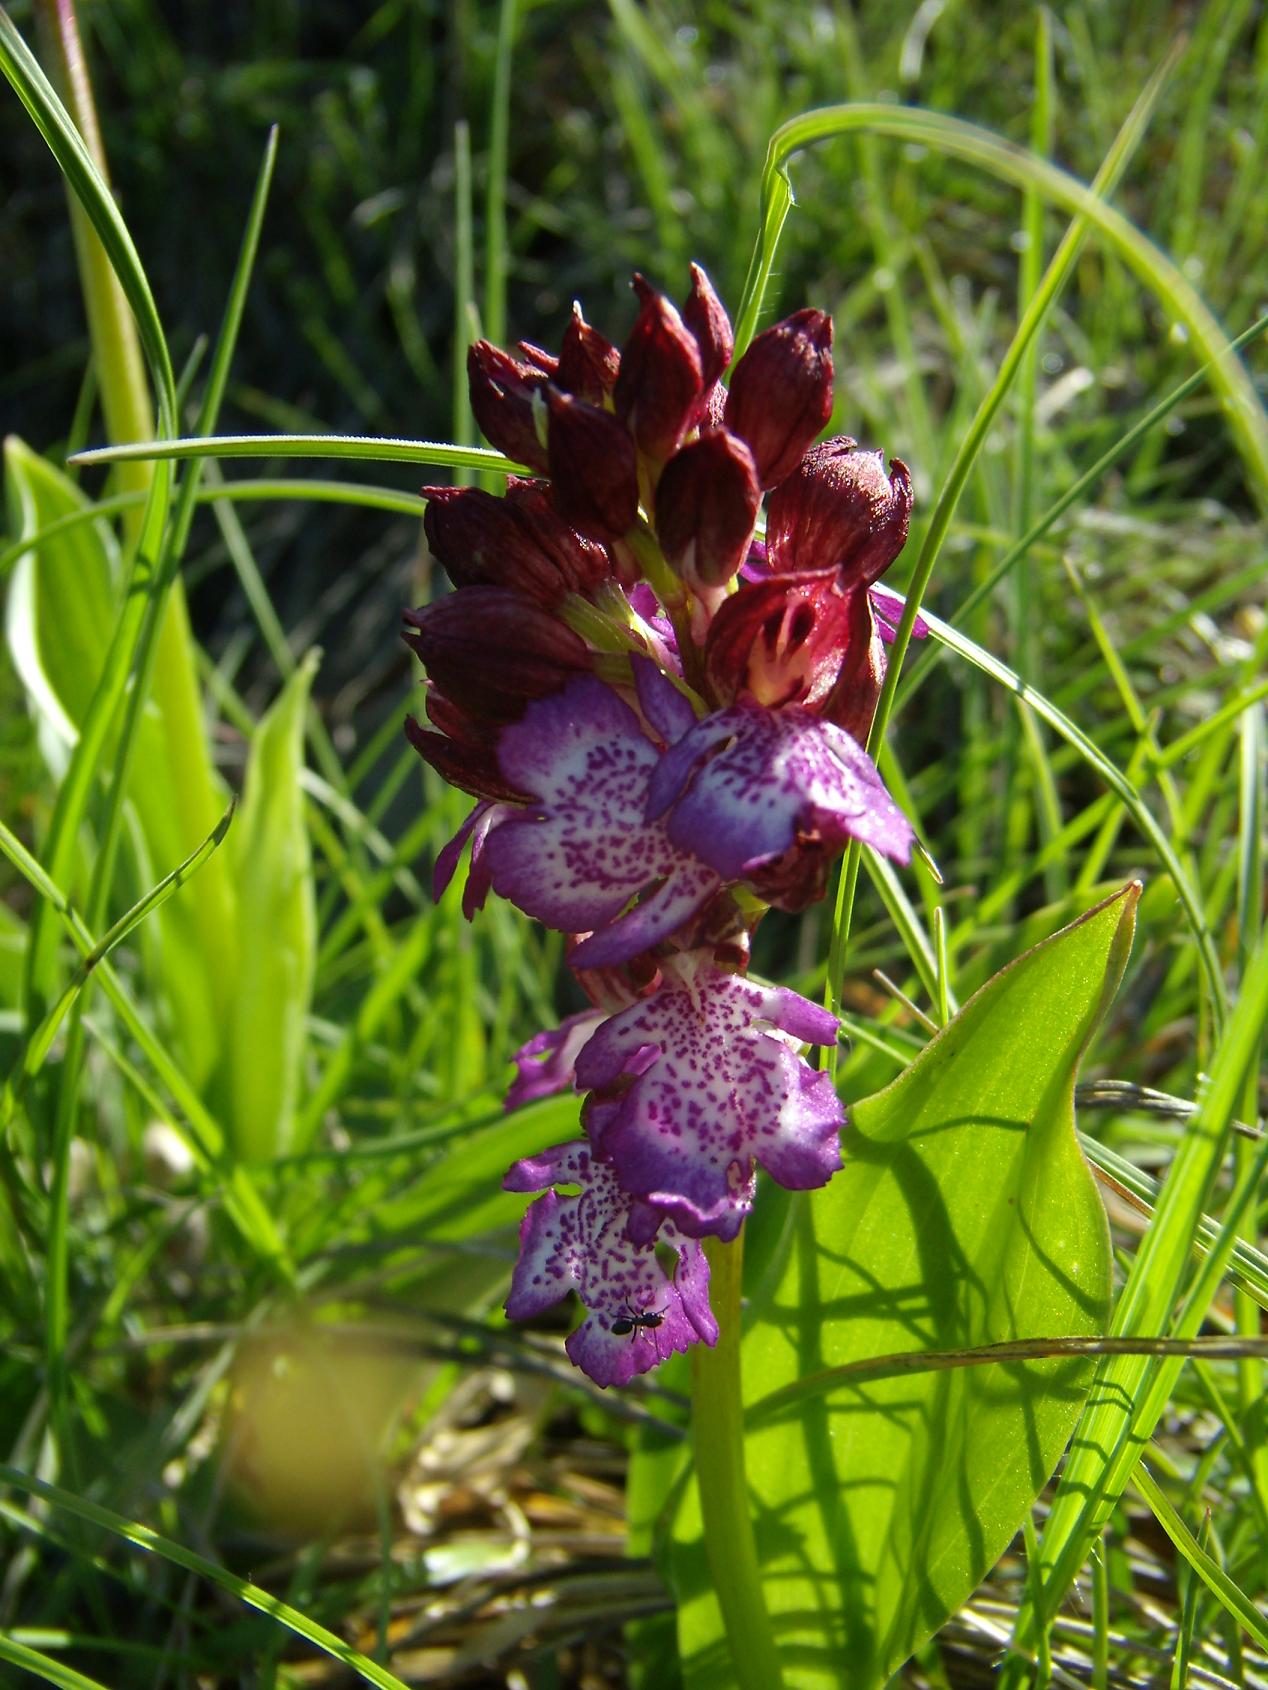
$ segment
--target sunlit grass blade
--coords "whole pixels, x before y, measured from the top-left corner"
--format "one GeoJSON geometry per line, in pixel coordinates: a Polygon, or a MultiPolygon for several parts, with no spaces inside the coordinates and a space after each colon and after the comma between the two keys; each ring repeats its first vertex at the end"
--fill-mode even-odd
{"type": "Polygon", "coordinates": [[[230,1143],[237,1156],[263,1161],[303,1145],[294,1138],[313,989],[316,919],[310,844],[300,777],[303,761],[303,722],[319,654],[313,651],[291,677],[254,733],[244,785],[240,829],[230,847],[238,892],[234,980],[226,1032],[223,1083],[230,1143]]]}
{"type": "MultiPolygon", "coordinates": [[[[1078,507],[1109,471],[1166,421],[1179,405],[1209,379],[1209,369],[1204,366],[1178,385],[1147,412],[1082,474],[1073,480],[981,581],[970,590],[956,608],[955,621],[962,626],[1067,510],[1078,507]]],[[[939,649],[934,648],[910,666],[898,685],[895,707],[895,715],[910,704],[939,660],[939,649]]],[[[1232,357],[1268,332],[1268,316],[1262,316],[1228,345],[1222,356],[1232,357]]]]}
{"type": "Polygon", "coordinates": [[[52,1506],[216,1585],[235,1599],[269,1617],[381,1690],[408,1690],[400,1678],[349,1645],[325,1627],[272,1594],[150,1528],[59,1487],[52,1485],[7,1465],[0,1465],[0,1482],[38,1498],[52,1506]]]}
{"type": "Polygon", "coordinates": [[[107,185],[103,182],[77,128],[7,13],[0,7],[0,66],[47,144],[67,182],[92,223],[133,312],[157,390],[162,434],[175,433],[175,384],[169,355],[154,299],[130,233],[107,185]]]}
{"type": "Polygon", "coordinates": [[[238,435],[153,441],[97,448],[75,454],[71,462],[80,467],[142,459],[163,461],[202,457],[272,457],[325,458],[353,461],[397,462],[429,466],[474,468],[521,476],[532,472],[492,449],[389,437],[286,434],[270,435],[238,435]]]}
{"type": "Polygon", "coordinates": [[[1007,665],[928,611],[921,611],[933,636],[1008,690],[1056,730],[1114,792],[1141,833],[1146,837],[1174,884],[1197,944],[1211,1000],[1221,1018],[1227,1006],[1227,990],[1219,957],[1199,892],[1186,872],[1169,837],[1143,799],[1138,789],[1081,729],[1043,695],[1031,688],[1007,665]]]}
{"type": "MultiPolygon", "coordinates": [[[[238,481],[222,481],[199,487],[194,497],[197,504],[301,501],[338,504],[414,517],[419,515],[423,506],[415,494],[391,488],[351,482],[263,477],[238,481]]],[[[29,536],[0,547],[0,579],[6,574],[27,551],[78,527],[132,508],[140,508],[147,496],[138,492],[105,496],[32,530],[29,536]]]]}
{"type": "Polygon", "coordinates": [[[81,1673],[67,1664],[0,1632],[0,1659],[62,1690],[108,1690],[99,1681],[81,1673]]]}
{"type": "Polygon", "coordinates": [[[1163,1357],[1178,1360],[1235,1360],[1248,1355],[1268,1357],[1268,1338],[1246,1336],[1201,1338],[1145,1337],[1091,1337],[1075,1335],[1016,1339],[957,1351],[915,1351],[867,1358],[809,1375],[750,1404],[745,1419],[753,1424],[785,1412],[810,1399],[862,1382],[985,1366],[1070,1357],[1163,1357]]]}
{"type": "MultiPolygon", "coordinates": [[[[1083,1153],[1103,1183],[1131,1202],[1138,1212],[1152,1220],[1158,1201],[1161,1186],[1159,1182],[1086,1133],[1080,1133],[1080,1142],[1083,1153]]],[[[1234,1244],[1229,1261],[1229,1278],[1261,1307],[1268,1310],[1268,1256],[1248,1242],[1240,1239],[1234,1244]]],[[[1198,1222],[1191,1245],[1195,1253],[1206,1253],[1220,1245],[1221,1223],[1203,1213],[1198,1222]]]]}
{"type": "MultiPolygon", "coordinates": [[[[234,812],[232,805],[204,842],[125,913],[81,959],[60,996],[31,1037],[7,1087],[0,1130],[20,1100],[22,1090],[42,1065],[64,1016],[99,963],[148,916],[157,910],[205,864],[227,835],[234,812]]],[[[13,836],[0,823],[0,848],[13,860],[13,836]]],[[[69,915],[69,906],[60,913],[69,915]]]]}
{"type": "MultiPolygon", "coordinates": [[[[1115,1305],[1111,1332],[1126,1337],[1170,1329],[1178,1337],[1194,1335],[1236,1245],[1240,1219],[1268,1159],[1266,1145],[1239,1177],[1213,1248],[1201,1263],[1179,1313],[1176,1304],[1189,1267],[1191,1245],[1227,1151],[1248,1068],[1256,1058],[1268,1013],[1268,943],[1261,939],[1219,1047],[1202,1107],[1177,1149],[1152,1222],[1134,1257],[1128,1280],[1115,1305]]],[[[1024,1605],[1018,1624],[1018,1639],[1024,1649],[1035,1627],[1055,1611],[1128,1479],[1145,1441],[1151,1437],[1174,1384],[1175,1364],[1127,1358],[1100,1368],[1042,1534],[1044,1613],[1024,1605]]]]}
{"type": "Polygon", "coordinates": [[[821,138],[863,129],[928,148],[933,153],[961,158],[1022,188],[1032,184],[1046,200],[1059,205],[1096,229],[1185,332],[1196,355],[1209,366],[1210,383],[1222,400],[1257,498],[1268,507],[1268,416],[1246,369],[1235,359],[1227,359],[1228,339],[1192,284],[1158,247],[1095,191],[1058,168],[965,121],[921,109],[863,103],[814,111],[783,125],[772,139],[763,176],[762,224],[736,325],[737,348],[751,339],[791,196],[786,170],[792,155],[821,138]]]}
{"type": "Polygon", "coordinates": [[[1262,1649],[1268,1650],[1268,1622],[1260,1609],[1201,1546],[1185,1524],[1142,1461],[1135,1469],[1131,1483],[1146,1502],[1159,1524],[1188,1564],[1235,1620],[1262,1649]]]}

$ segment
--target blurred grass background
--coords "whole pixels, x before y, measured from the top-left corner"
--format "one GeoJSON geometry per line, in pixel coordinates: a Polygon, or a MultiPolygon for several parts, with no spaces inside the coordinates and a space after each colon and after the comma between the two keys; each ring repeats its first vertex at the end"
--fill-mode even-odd
{"type": "MultiPolygon", "coordinates": [[[[568,1104],[500,1122],[507,1053],[553,1016],[558,945],[496,908],[471,929],[425,891],[430,858],[461,815],[398,744],[415,677],[395,636],[399,609],[429,590],[413,516],[287,499],[200,512],[184,563],[218,766],[236,789],[262,716],[298,657],[323,647],[306,750],[319,931],[301,1110],[313,1151],[258,1176],[297,1266],[303,1316],[224,1219],[222,1190],[163,1123],[151,1070],[98,1006],[71,1167],[71,1440],[49,1430],[38,1247],[9,1253],[0,1431],[9,1458],[255,1577],[414,1683],[624,1683],[631,1668],[614,1623],[665,1607],[651,1564],[622,1561],[622,1417],[676,1423],[678,1405],[653,1393],[601,1408],[559,1369],[552,1337],[507,1335],[498,1313],[519,1210],[496,1183],[515,1154],[571,1133],[568,1104]],[[315,1473],[340,1466],[350,1467],[314,1500],[315,1473]],[[291,1479],[280,1453],[305,1423],[291,1479]]],[[[1140,88],[1179,40],[1184,47],[1115,203],[1175,259],[1235,336],[1268,308],[1268,23],[1250,0],[1052,7],[1050,106],[1035,105],[1037,13],[996,4],[685,5],[659,0],[168,6],[116,0],[81,10],[114,186],[155,291],[178,372],[217,327],[269,125],[282,128],[276,177],[219,428],[474,438],[453,368],[474,333],[555,344],[573,298],[617,341],[632,319],[631,270],[680,297],[694,257],[734,305],[748,267],[765,146],[776,125],[811,106],[853,98],[913,102],[975,121],[1091,180],[1140,88]]],[[[1201,387],[1079,503],[961,628],[1040,686],[1120,765],[1195,728],[1265,668],[1263,489],[1253,486],[1208,389],[1201,387]]],[[[887,141],[833,140],[800,157],[768,317],[813,302],[837,319],[838,426],[912,464],[925,513],[1063,221],[965,164],[887,141]]],[[[1093,809],[1101,789],[1083,764],[1022,730],[1013,702],[970,667],[943,661],[901,719],[895,751],[943,873],[955,987],[960,995],[1111,883],[1154,868],[1141,838],[1093,809]]],[[[947,620],[1020,533],[1194,365],[1176,326],[1094,240],[964,497],[928,601],[947,620]]],[[[270,1621],[20,1498],[0,1600],[0,1627],[117,1685],[316,1682],[270,1621]]],[[[53,161],[14,98],[0,100],[6,310],[0,318],[0,423],[54,462],[102,435],[64,198],[53,161]]],[[[1192,949],[1165,883],[1154,880],[1123,999],[1095,1057],[1099,1072],[1192,1097],[1210,1047],[1192,949]]],[[[1158,783],[1157,799],[1198,882],[1223,959],[1247,945],[1245,781],[1262,786],[1261,744],[1235,723],[1158,783]]],[[[1182,1636],[1215,1638],[1209,1669],[1229,1682],[1266,1682],[1214,1604],[1186,1589],[1141,1511],[1124,1509],[1109,1550],[1115,1683],[1182,1636]]],[[[1225,1453],[1198,1460],[1213,1423],[1209,1379],[1195,1369],[1177,1402],[1171,1451],[1187,1503],[1224,1497],[1223,1549],[1256,1589],[1265,1433],[1250,1376],[1230,1384],[1225,1453]]],[[[0,670],[0,815],[38,847],[55,793],[13,670],[0,670]]],[[[872,895],[860,906],[848,997],[859,1031],[898,1041],[917,1030],[868,977],[873,964],[921,990],[887,913],[872,895]]],[[[764,966],[809,988],[821,980],[828,924],[815,912],[762,934],[764,966]]],[[[1119,1108],[1104,1133],[1147,1172],[1164,1171],[1181,1128],[1173,1118],[1119,1108]]],[[[910,1676],[910,1683],[978,1682],[994,1647],[965,1621],[910,1676]]],[[[1,965],[6,1053],[21,1050],[17,985],[30,892],[16,884],[1,965]]],[[[35,1216],[57,1100],[57,1047],[20,1144],[35,1216]]],[[[160,1030],[166,1013],[141,939],[119,966],[160,1030]]],[[[844,1072],[854,1096],[889,1079],[894,1063],[861,1040],[844,1072]]],[[[982,1602],[1016,1603],[1025,1567],[1013,1559],[982,1602]]],[[[371,479],[409,494],[425,476],[385,464],[371,479]]],[[[225,465],[234,480],[278,466],[225,465]]],[[[672,1685],[668,1658],[643,1682],[672,1685]]]]}

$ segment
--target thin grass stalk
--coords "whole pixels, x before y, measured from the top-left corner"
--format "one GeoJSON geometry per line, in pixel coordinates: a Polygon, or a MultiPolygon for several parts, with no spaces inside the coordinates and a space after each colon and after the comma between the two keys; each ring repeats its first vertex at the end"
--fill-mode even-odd
{"type": "MultiPolygon", "coordinates": [[[[483,332],[476,307],[475,288],[473,199],[470,129],[465,119],[454,124],[454,230],[453,333],[450,406],[452,438],[455,444],[465,447],[475,445],[477,434],[469,400],[466,364],[466,346],[483,332]]],[[[475,478],[469,466],[457,466],[453,473],[453,485],[470,485],[475,478]]]]}
{"type": "MultiPolygon", "coordinates": [[[[1020,370],[1027,350],[1063,289],[1089,232],[1087,218],[1078,215],[1067,230],[1028,303],[990,389],[986,392],[964,437],[934,507],[908,589],[907,602],[888,657],[888,667],[868,741],[871,753],[882,743],[889,724],[902,665],[918,612],[961,496],[999,410],[1020,370]]],[[[1143,135],[1171,68],[1174,53],[1151,79],[1133,107],[1092,184],[1091,194],[1098,202],[1114,190],[1143,135]]],[[[852,912],[859,847],[852,842],[844,861],[839,881],[829,968],[829,986],[834,1003],[839,995],[852,912]]]]}
{"type": "MultiPolygon", "coordinates": [[[[1209,367],[1202,367],[1168,393],[1065,490],[1049,508],[1004,555],[987,577],[973,587],[957,607],[954,622],[961,626],[1067,511],[1080,502],[1108,473],[1210,377],[1209,367]]],[[[943,655],[937,645],[909,667],[900,682],[895,701],[895,715],[908,708],[943,655]]],[[[1268,316],[1261,317],[1227,346],[1224,356],[1232,357],[1268,331],[1268,316]]],[[[1157,630],[1149,638],[1158,638],[1157,630]]]]}
{"type": "MultiPolygon", "coordinates": [[[[1176,1153],[1152,1223],[1140,1245],[1113,1313],[1112,1332],[1124,1338],[1169,1324],[1176,1337],[1190,1338],[1197,1330],[1237,1245],[1239,1225],[1268,1159],[1268,1140],[1259,1147],[1252,1169],[1238,1180],[1210,1253],[1205,1256],[1178,1313],[1172,1314],[1188,1266],[1191,1243],[1225,1155],[1248,1070],[1258,1051],[1268,1007],[1268,943],[1261,938],[1216,1055],[1210,1087],[1199,1112],[1176,1153]]],[[[1014,1634],[1022,1651],[1064,1596],[1163,1411],[1175,1381],[1177,1363],[1125,1360],[1100,1367],[1045,1526],[1042,1543],[1044,1574],[1042,1608],[1024,1601],[1014,1634]]]]}
{"type": "MultiPolygon", "coordinates": [[[[498,346],[506,339],[506,309],[508,258],[506,202],[511,98],[514,85],[513,70],[518,13],[518,0],[499,0],[493,87],[491,103],[485,206],[485,251],[483,301],[484,334],[498,346]]],[[[474,301],[474,287],[468,296],[474,301]]]]}
{"type": "Polygon", "coordinates": [[[42,1500],[53,1507],[102,1530],[143,1551],[151,1553],[217,1586],[237,1601],[260,1612],[309,1643],[380,1690],[408,1690],[403,1681],[290,1604],[145,1525],[131,1521],[113,1511],[7,1465],[0,1465],[0,1482],[42,1500]]]}

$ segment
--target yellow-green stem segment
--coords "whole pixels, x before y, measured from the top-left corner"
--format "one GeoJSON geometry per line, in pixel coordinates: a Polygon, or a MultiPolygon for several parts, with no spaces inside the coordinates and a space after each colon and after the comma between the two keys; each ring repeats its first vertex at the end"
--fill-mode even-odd
{"type": "Polygon", "coordinates": [[[711,1271],[710,1300],[721,1329],[717,1345],[712,1350],[699,1345],[694,1351],[693,1435],[695,1467],[709,1568],[722,1615],[734,1670],[734,1681],[740,1690],[784,1690],[778,1654],[765,1601],[753,1530],[745,1468],[740,1346],[743,1236],[729,1244],[706,1239],[705,1248],[711,1271]]]}

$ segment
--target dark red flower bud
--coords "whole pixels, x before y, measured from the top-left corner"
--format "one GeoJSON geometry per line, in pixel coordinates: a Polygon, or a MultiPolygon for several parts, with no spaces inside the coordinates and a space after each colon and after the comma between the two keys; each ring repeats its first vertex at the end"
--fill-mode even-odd
{"type": "Polygon", "coordinates": [[[717,381],[729,365],[734,349],[734,336],[729,316],[703,268],[691,263],[692,288],[682,313],[683,320],[695,337],[700,351],[704,384],[707,390],[717,381]]]}
{"type": "Polygon", "coordinates": [[[475,722],[503,724],[518,720],[529,701],[560,689],[571,677],[592,667],[592,654],[577,634],[522,593],[503,587],[478,585],[464,588],[422,609],[405,613],[405,640],[419,656],[440,693],[475,722]]]}
{"type": "Polygon", "coordinates": [[[705,388],[700,347],[674,306],[665,296],[651,290],[640,276],[634,282],[643,302],[637,319],[621,353],[620,373],[614,391],[615,414],[626,424],[641,452],[657,465],[670,456],[697,415],[705,388]]]}
{"type": "Polygon", "coordinates": [[[476,488],[424,488],[428,503],[423,522],[430,549],[456,586],[493,585],[518,589],[549,610],[569,592],[587,593],[612,571],[604,548],[574,533],[557,515],[543,491],[532,482],[512,481],[502,499],[476,488]]]}
{"type": "Polygon", "coordinates": [[[756,337],[735,368],[725,408],[726,427],[743,437],[752,449],[764,490],[774,487],[790,473],[830,418],[832,407],[832,319],[822,312],[807,307],[756,337]]]}
{"type": "Polygon", "coordinates": [[[772,708],[794,703],[821,714],[848,669],[852,674],[865,658],[874,630],[865,588],[847,593],[832,570],[748,581],[720,607],[710,627],[704,653],[706,680],[714,697],[724,705],[742,697],[772,708]]]}
{"type": "Polygon", "coordinates": [[[565,392],[597,405],[613,392],[619,375],[621,355],[615,346],[585,321],[579,304],[574,303],[571,317],[563,339],[555,381],[565,392]]]}
{"type": "Polygon", "coordinates": [[[618,539],[632,527],[637,517],[639,496],[635,447],[628,433],[610,413],[560,392],[553,386],[547,389],[549,469],[556,508],[565,521],[583,533],[606,542],[618,539]]]}
{"type": "MultiPolygon", "coordinates": [[[[549,483],[510,477],[505,499],[529,535],[552,564],[564,590],[589,596],[601,582],[612,576],[612,562],[604,545],[579,533],[565,523],[556,511],[549,495],[549,483]]],[[[557,603],[560,595],[557,591],[550,602],[557,603]]]]}
{"type": "Polygon", "coordinates": [[[775,488],[768,501],[767,546],[771,568],[779,573],[836,567],[846,586],[869,585],[879,578],[898,555],[906,541],[913,496],[909,470],[896,459],[886,475],[883,453],[861,450],[846,436],[810,448],[794,471],[775,488]]]}
{"type": "Polygon", "coordinates": [[[655,512],[657,534],[664,556],[679,577],[694,589],[723,586],[736,572],[747,555],[762,497],[752,456],[744,442],[724,431],[704,434],[678,452],[667,462],[656,489],[655,512]]]}
{"type": "Polygon", "coordinates": [[[529,364],[521,363],[483,339],[470,347],[467,362],[471,409],[482,432],[498,451],[541,472],[546,469],[547,455],[544,438],[545,416],[543,401],[547,377],[529,364]]]}

